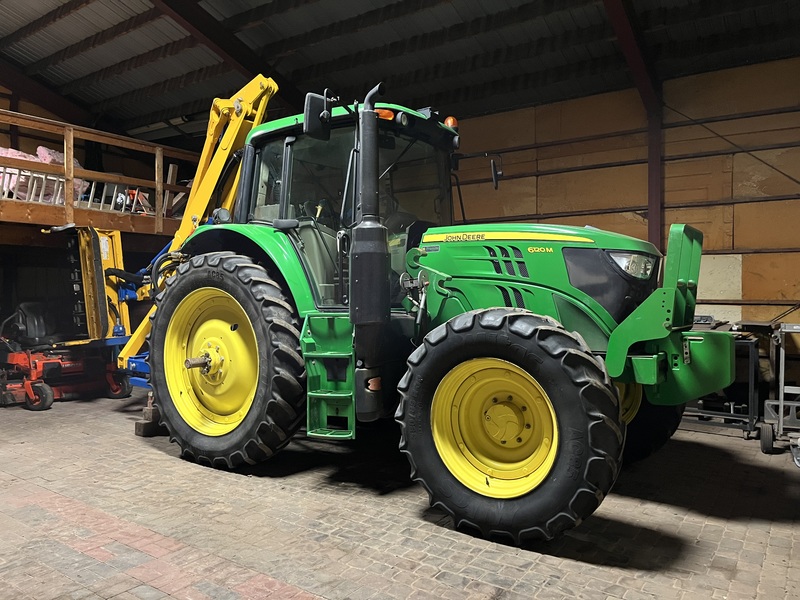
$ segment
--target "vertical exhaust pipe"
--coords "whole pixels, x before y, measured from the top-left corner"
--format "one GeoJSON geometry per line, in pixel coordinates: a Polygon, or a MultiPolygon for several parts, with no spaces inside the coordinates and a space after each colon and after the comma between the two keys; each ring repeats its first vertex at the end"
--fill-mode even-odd
{"type": "Polygon", "coordinates": [[[390,320],[389,268],[390,262],[386,229],[380,222],[379,206],[378,116],[374,109],[376,99],[384,93],[384,87],[382,83],[374,87],[366,96],[359,117],[359,149],[357,169],[359,190],[357,212],[359,219],[352,231],[352,242],[350,256],[350,319],[355,327],[355,345],[356,355],[366,369],[375,366],[379,361],[381,339],[390,320]]]}

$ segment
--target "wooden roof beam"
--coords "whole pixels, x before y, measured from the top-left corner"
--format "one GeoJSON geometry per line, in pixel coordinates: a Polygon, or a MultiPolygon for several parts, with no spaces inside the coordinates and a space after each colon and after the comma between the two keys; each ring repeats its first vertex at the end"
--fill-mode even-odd
{"type": "Polygon", "coordinates": [[[416,98],[404,103],[408,106],[431,106],[445,108],[459,104],[526,90],[532,90],[557,85],[562,82],[591,77],[602,77],[608,74],[617,73],[624,67],[616,54],[574,63],[568,67],[560,66],[539,71],[519,74],[513,77],[503,77],[476,85],[468,85],[457,88],[450,88],[434,94],[416,98]]]}
{"type": "MultiPolygon", "coordinates": [[[[552,0],[548,2],[533,2],[464,22],[460,22],[441,30],[432,31],[395,42],[369,48],[348,56],[339,57],[295,71],[290,76],[297,81],[308,81],[324,76],[414,52],[424,51],[443,46],[464,39],[470,38],[482,32],[499,29],[550,15],[554,12],[587,5],[585,0],[552,0]]],[[[307,33],[268,45],[261,50],[262,55],[281,55],[309,44],[322,40],[326,41],[352,32],[353,28],[363,29],[403,15],[413,7],[417,10],[430,6],[431,2],[424,0],[405,0],[389,7],[374,10],[344,21],[330,24],[307,33]],[[404,5],[401,12],[399,5],[404,5]]]]}
{"type": "Polygon", "coordinates": [[[98,113],[102,113],[110,108],[123,105],[135,105],[146,98],[160,95],[181,89],[189,85],[195,84],[230,72],[230,66],[224,62],[219,63],[193,71],[141,88],[114,96],[101,101],[92,106],[92,110],[98,113]]]}
{"type": "MultiPolygon", "coordinates": [[[[391,93],[408,88],[412,89],[416,85],[435,81],[442,82],[449,79],[462,77],[464,73],[470,73],[482,69],[491,69],[504,64],[512,64],[521,60],[539,59],[552,65],[553,59],[563,58],[564,52],[577,51],[588,47],[592,48],[591,56],[597,58],[616,53],[612,44],[613,32],[607,24],[599,24],[584,29],[568,31],[562,34],[545,38],[540,38],[512,46],[466,56],[456,57],[450,61],[424,66],[401,73],[387,75],[385,82],[386,87],[391,93]],[[607,48],[603,47],[603,42],[607,42],[607,48]]],[[[565,64],[562,69],[568,72],[571,68],[571,64],[565,64]]]]}
{"type": "Polygon", "coordinates": [[[89,87],[112,77],[120,75],[170,56],[178,54],[199,44],[195,38],[188,36],[180,40],[175,41],[93,72],[67,83],[59,88],[59,92],[63,94],[71,94],[85,87],[89,87]]]}
{"type": "Polygon", "coordinates": [[[37,105],[67,122],[79,125],[90,126],[94,125],[94,117],[87,109],[62,96],[46,86],[31,78],[7,61],[0,59],[0,85],[9,88],[23,98],[37,105]]]}
{"type": "Polygon", "coordinates": [[[305,96],[290,80],[282,76],[269,64],[264,61],[232,32],[225,30],[222,24],[197,4],[196,0],[153,0],[154,5],[215,53],[232,68],[237,70],[249,79],[260,73],[272,78],[279,86],[278,96],[284,101],[298,110],[302,110],[305,96]]]}
{"type": "Polygon", "coordinates": [[[52,65],[62,62],[131,32],[160,17],[162,13],[154,8],[137,15],[63,49],[57,52],[32,63],[25,68],[25,72],[29,75],[37,74],[52,65]]]}
{"type": "Polygon", "coordinates": [[[95,0],[71,0],[25,25],[19,29],[7,35],[0,40],[0,50],[4,49],[48,27],[58,21],[79,10],[85,6],[92,3],[95,0]]]}
{"type": "Polygon", "coordinates": [[[266,45],[259,50],[259,55],[270,58],[283,56],[321,42],[327,42],[334,38],[346,35],[378,25],[387,21],[410,15],[426,8],[430,8],[443,3],[450,3],[451,0],[401,0],[392,4],[367,11],[346,19],[330,23],[321,27],[266,45]]]}
{"type": "Polygon", "coordinates": [[[321,0],[273,0],[272,2],[247,10],[232,16],[222,21],[223,26],[228,30],[237,32],[246,30],[260,25],[267,19],[272,16],[319,2],[321,0]]]}

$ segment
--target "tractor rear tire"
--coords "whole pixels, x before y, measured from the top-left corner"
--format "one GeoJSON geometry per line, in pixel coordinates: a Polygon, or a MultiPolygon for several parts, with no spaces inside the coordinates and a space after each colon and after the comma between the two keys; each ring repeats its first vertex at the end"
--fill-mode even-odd
{"type": "Polygon", "coordinates": [[[30,384],[34,394],[34,398],[28,398],[26,395],[25,404],[26,408],[33,411],[44,411],[49,409],[52,407],[54,400],[54,392],[51,386],[43,382],[30,384]]]}
{"type": "Polygon", "coordinates": [[[675,405],[655,405],[650,403],[644,395],[637,412],[627,427],[627,433],[623,455],[623,463],[627,465],[645,459],[659,450],[668,442],[677,430],[682,418],[685,408],[685,404],[675,405]]]}
{"type": "Polygon", "coordinates": [[[178,267],[175,275],[167,279],[165,288],[156,298],[151,330],[149,362],[155,403],[172,440],[179,444],[184,458],[217,468],[232,468],[265,460],[287,445],[305,419],[305,370],[299,343],[298,317],[290,299],[266,270],[248,257],[227,252],[196,255],[178,267]]]}
{"type": "Polygon", "coordinates": [[[402,431],[400,447],[411,463],[412,479],[420,482],[429,494],[431,504],[452,516],[456,527],[499,542],[520,545],[540,539],[550,540],[592,515],[615,482],[621,462],[624,433],[617,391],[609,379],[603,363],[594,358],[580,336],[568,332],[553,319],[517,309],[495,308],[464,313],[431,331],[408,359],[408,370],[399,386],[402,397],[396,416],[402,431]]]}

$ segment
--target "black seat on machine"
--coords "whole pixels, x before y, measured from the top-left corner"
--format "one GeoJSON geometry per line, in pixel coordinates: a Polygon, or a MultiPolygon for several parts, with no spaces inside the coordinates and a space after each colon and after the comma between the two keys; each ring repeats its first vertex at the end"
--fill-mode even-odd
{"type": "Polygon", "coordinates": [[[65,323],[58,305],[49,302],[33,301],[19,303],[14,319],[6,327],[8,337],[17,342],[24,348],[31,348],[36,346],[49,345],[75,338],[74,326],[68,321],[65,323]]]}

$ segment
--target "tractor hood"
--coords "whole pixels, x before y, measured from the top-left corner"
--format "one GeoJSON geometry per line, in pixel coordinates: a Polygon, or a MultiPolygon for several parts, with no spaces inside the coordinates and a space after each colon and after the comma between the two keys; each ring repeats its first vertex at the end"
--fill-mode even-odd
{"type": "Polygon", "coordinates": [[[650,243],[630,237],[593,228],[519,223],[438,227],[426,230],[418,248],[408,253],[407,264],[410,274],[415,277],[423,270],[443,278],[436,289],[442,297],[440,320],[450,318],[452,312],[492,306],[520,308],[554,316],[568,327],[588,332],[590,320],[592,324],[591,344],[594,350],[601,350],[610,331],[630,314],[657,287],[661,253],[650,243]]]}

